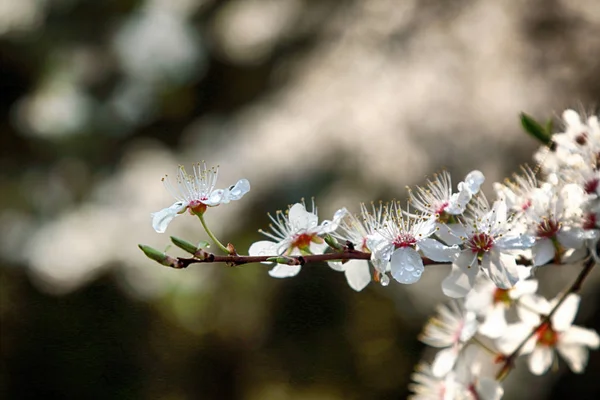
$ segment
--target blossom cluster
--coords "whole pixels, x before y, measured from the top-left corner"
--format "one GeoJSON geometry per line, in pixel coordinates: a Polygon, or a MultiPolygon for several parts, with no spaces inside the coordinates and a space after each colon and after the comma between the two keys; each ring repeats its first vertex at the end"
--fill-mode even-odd
{"type": "MultiPolygon", "coordinates": [[[[421,339],[431,346],[441,348],[431,365],[421,364],[414,376],[413,390],[417,399],[501,398],[503,392],[500,381],[507,367],[511,368],[515,357],[528,354],[530,370],[535,374],[545,373],[553,362],[555,348],[574,372],[581,372],[586,366],[588,349],[598,349],[600,340],[597,332],[572,325],[580,299],[572,292],[549,301],[536,293],[538,284],[533,275],[536,269],[548,265],[584,262],[590,265],[600,263],[600,129],[598,118],[593,116],[584,121],[575,111],[567,110],[563,115],[566,131],[548,136],[548,144],[535,153],[536,169],[524,165],[519,173],[502,183],[494,183],[495,198],[491,201],[479,190],[486,179],[481,171],[473,170],[455,188],[447,171],[434,175],[423,187],[409,188],[406,208],[398,201],[360,206],[360,212],[354,215],[343,206],[328,220],[320,220],[313,200],[310,212],[303,201],[270,215],[269,231],[259,230],[267,238],[250,245],[248,258],[240,258],[232,245],[224,246],[213,236],[202,217],[208,208],[242,198],[251,188],[245,178],[226,189],[215,189],[218,169],[208,169],[204,163],[196,165],[192,176],[179,167],[175,187],[167,178],[164,183],[177,200],[173,205],[153,214],[153,228],[162,233],[174,217],[188,210],[199,217],[208,234],[229,257],[222,257],[222,261],[235,264],[259,261],[271,265],[268,275],[277,278],[288,278],[298,275],[307,259],[326,261],[333,270],[343,272],[350,287],[359,292],[373,280],[387,287],[392,279],[402,284],[413,284],[419,281],[427,265],[438,263],[450,264],[451,268],[441,287],[444,294],[454,299],[452,304],[438,308],[438,316],[426,327],[421,339]],[[502,369],[494,375],[485,375],[495,366],[502,369]],[[509,311],[513,317],[510,322],[506,317],[509,311]]],[[[173,242],[195,256],[186,264],[143,247],[146,255],[166,265],[184,269],[190,263],[211,260],[205,251],[174,237],[173,242]]]]}

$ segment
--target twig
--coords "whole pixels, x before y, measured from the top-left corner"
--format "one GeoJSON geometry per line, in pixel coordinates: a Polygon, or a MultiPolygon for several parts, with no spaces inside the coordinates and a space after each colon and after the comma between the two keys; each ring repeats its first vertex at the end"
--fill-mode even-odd
{"type": "Polygon", "coordinates": [[[507,356],[503,357],[504,363],[502,368],[496,376],[496,380],[503,381],[508,375],[512,368],[514,368],[514,362],[522,349],[526,344],[544,325],[548,324],[553,316],[564,302],[569,294],[579,292],[583,283],[596,263],[591,255],[584,263],[584,267],[583,268],[575,280],[563,294],[555,306],[548,315],[544,316],[541,321],[517,347],[514,351],[507,356]]]}

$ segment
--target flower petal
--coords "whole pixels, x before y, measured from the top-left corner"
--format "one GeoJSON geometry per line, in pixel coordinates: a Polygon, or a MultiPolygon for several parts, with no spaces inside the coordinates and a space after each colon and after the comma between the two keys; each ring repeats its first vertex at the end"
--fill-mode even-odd
{"type": "Polygon", "coordinates": [[[302,230],[307,230],[318,226],[318,217],[313,213],[307,211],[303,203],[295,203],[289,210],[288,216],[289,222],[294,232],[298,232],[302,230]]]}
{"type": "Polygon", "coordinates": [[[301,266],[297,265],[291,265],[279,264],[274,267],[268,272],[270,276],[277,278],[283,278],[292,277],[298,274],[301,270],[301,266]]]}
{"type": "MultiPolygon", "coordinates": [[[[504,354],[509,354],[516,350],[519,345],[532,331],[532,326],[527,323],[516,323],[512,324],[509,324],[504,334],[496,342],[498,349],[504,354]]],[[[533,341],[527,344],[530,346],[524,346],[520,353],[521,354],[525,354],[533,350],[531,345],[535,346],[536,339],[532,337],[533,341]]]]}
{"type": "Polygon", "coordinates": [[[510,289],[517,283],[519,279],[517,265],[514,256],[496,251],[492,251],[484,255],[482,262],[482,268],[496,285],[498,287],[502,289],[510,289]]]}
{"type": "Polygon", "coordinates": [[[539,345],[534,349],[529,358],[529,366],[532,373],[536,375],[541,375],[545,373],[549,368],[552,363],[554,357],[554,353],[550,347],[546,346],[539,345]]]}
{"type": "Polygon", "coordinates": [[[426,238],[419,241],[418,244],[419,249],[423,252],[424,256],[434,261],[439,262],[450,262],[457,258],[460,251],[457,246],[446,246],[438,241],[430,238],[426,238]]]}
{"type": "Polygon", "coordinates": [[[202,202],[208,206],[216,206],[222,203],[223,202],[228,202],[227,198],[228,192],[225,190],[221,189],[217,189],[212,191],[206,200],[202,200],[202,202]]]}
{"type": "Polygon", "coordinates": [[[524,235],[512,236],[504,236],[500,238],[495,241],[494,246],[499,249],[506,250],[522,250],[530,248],[535,244],[536,240],[534,236],[528,235],[522,234],[524,235]]]}
{"type": "Polygon", "coordinates": [[[250,184],[248,180],[246,179],[239,179],[238,182],[229,189],[229,200],[238,200],[242,198],[245,194],[249,192],[250,188],[250,184]]]}
{"type": "MultiPolygon", "coordinates": [[[[278,243],[270,241],[259,241],[252,244],[249,249],[248,252],[250,256],[276,256],[279,254],[277,250],[278,250],[278,243]]],[[[263,264],[272,264],[272,262],[264,261],[263,264]]]]}
{"type": "Polygon", "coordinates": [[[555,250],[551,240],[547,238],[544,238],[537,241],[532,250],[534,258],[534,266],[541,266],[546,264],[554,258],[555,254],[555,250]]]}
{"type": "Polygon", "coordinates": [[[442,283],[442,289],[444,294],[450,297],[457,298],[463,297],[470,291],[474,284],[477,275],[479,271],[479,267],[475,263],[477,256],[470,251],[464,251],[452,265],[451,273],[446,277],[442,283]]]}
{"type": "Polygon", "coordinates": [[[503,389],[500,383],[494,379],[485,377],[481,377],[476,384],[476,389],[478,397],[483,400],[500,400],[504,393],[503,389]]]}
{"type": "Polygon", "coordinates": [[[553,329],[559,332],[565,331],[571,326],[576,315],[579,307],[580,301],[580,296],[576,294],[572,293],[569,294],[561,305],[552,316],[551,320],[553,329]]]}
{"type": "Polygon", "coordinates": [[[349,260],[345,265],[345,275],[348,283],[350,287],[356,291],[360,291],[366,287],[370,283],[371,279],[371,275],[369,267],[368,261],[364,260],[349,260]]]}
{"type": "Polygon", "coordinates": [[[589,354],[587,348],[579,345],[565,345],[559,342],[557,349],[560,354],[565,360],[569,366],[572,371],[576,373],[582,373],[584,370],[588,360],[589,354]]]}
{"type": "Polygon", "coordinates": [[[152,219],[152,225],[155,231],[159,233],[164,233],[166,229],[169,224],[176,216],[182,212],[187,208],[187,204],[183,202],[179,201],[169,207],[161,210],[155,213],[151,213],[152,219]]]}
{"type": "MultiPolygon", "coordinates": [[[[472,196],[478,193],[480,189],[480,186],[484,183],[485,179],[484,175],[481,171],[477,170],[472,170],[465,178],[463,184],[463,188],[469,191],[472,196]]],[[[461,185],[459,184],[459,190],[461,185]]]]}
{"type": "Polygon", "coordinates": [[[446,375],[451,371],[455,364],[458,356],[459,347],[451,347],[446,349],[441,350],[437,353],[431,366],[433,375],[437,377],[442,377],[446,375]]]}
{"type": "Polygon", "coordinates": [[[408,247],[404,248],[400,248],[393,252],[390,263],[391,263],[391,274],[399,283],[408,284],[413,284],[419,280],[424,270],[424,266],[420,255],[415,249],[408,247]]]}
{"type": "Polygon", "coordinates": [[[598,349],[600,346],[600,337],[596,331],[592,329],[588,329],[577,326],[570,326],[560,337],[560,343],[567,345],[573,344],[586,346],[592,349],[598,349]]]}

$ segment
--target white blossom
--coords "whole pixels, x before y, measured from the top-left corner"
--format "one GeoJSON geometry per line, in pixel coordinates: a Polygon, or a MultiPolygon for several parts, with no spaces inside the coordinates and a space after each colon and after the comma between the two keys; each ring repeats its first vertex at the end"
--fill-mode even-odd
{"type": "MultiPolygon", "coordinates": [[[[320,235],[334,231],[337,227],[337,221],[324,221],[319,225],[317,211],[313,203],[312,212],[307,211],[304,203],[297,203],[290,207],[286,213],[277,210],[275,218],[269,214],[269,218],[274,222],[270,226],[272,232],[258,231],[272,240],[259,241],[252,244],[249,249],[249,254],[253,256],[268,255],[289,255],[311,254],[321,252],[327,247],[320,235]]],[[[293,265],[278,264],[268,272],[270,276],[279,278],[292,277],[299,273],[301,266],[293,265]]]]}
{"type": "Polygon", "coordinates": [[[450,248],[429,237],[436,232],[436,216],[414,216],[409,214],[405,215],[397,202],[393,202],[390,206],[386,206],[386,212],[380,228],[374,233],[367,236],[367,246],[372,252],[371,262],[380,273],[385,273],[389,264],[392,277],[399,282],[405,284],[412,284],[419,280],[424,270],[424,266],[420,252],[426,257],[436,262],[447,262],[451,260],[453,255],[452,251],[458,248],[450,248]]]}
{"type": "MultiPolygon", "coordinates": [[[[534,279],[520,280],[516,283],[514,287],[507,289],[498,288],[494,283],[485,277],[480,276],[473,289],[468,294],[465,299],[465,308],[476,313],[484,319],[479,327],[479,333],[493,339],[501,337],[505,332],[507,328],[506,312],[513,307],[521,296],[536,293],[538,286],[538,281],[534,279]]],[[[530,271],[525,271],[525,267],[521,267],[523,271],[523,276],[528,275],[530,271]]]]}
{"type": "Polygon", "coordinates": [[[194,175],[187,174],[184,167],[180,165],[178,168],[175,184],[173,184],[167,175],[162,180],[165,187],[169,192],[177,201],[172,205],[157,212],[152,214],[152,225],[156,232],[163,233],[169,224],[175,217],[189,209],[193,213],[203,213],[207,207],[213,207],[222,204],[226,204],[233,200],[240,200],[250,189],[249,181],[245,179],[241,179],[234,185],[225,189],[215,189],[218,175],[218,167],[208,168],[204,162],[193,165],[194,175]]]}
{"type": "MultiPolygon", "coordinates": [[[[364,204],[360,204],[361,212],[359,216],[354,215],[344,208],[337,211],[334,217],[334,221],[339,221],[338,227],[336,231],[331,234],[342,241],[348,241],[352,243],[355,249],[364,252],[371,252],[367,245],[367,237],[381,227],[383,205],[380,203],[378,208],[372,203],[370,212],[364,204]]],[[[351,288],[357,291],[364,289],[372,279],[369,267],[369,262],[365,260],[349,260],[344,263],[340,262],[332,261],[328,263],[332,269],[344,272],[348,283],[351,288]]],[[[376,279],[385,285],[390,282],[387,275],[376,272],[376,279]]]]}
{"type": "Polygon", "coordinates": [[[479,192],[480,187],[486,178],[480,171],[474,170],[467,175],[464,181],[458,183],[458,192],[453,194],[451,176],[447,171],[443,171],[439,174],[435,174],[433,180],[428,180],[426,188],[419,187],[413,192],[409,187],[409,195],[411,203],[417,210],[426,215],[437,215],[440,221],[447,222],[449,215],[458,215],[463,213],[472,197],[479,192]]]}
{"type": "Polygon", "coordinates": [[[450,275],[442,282],[442,288],[445,294],[451,297],[463,297],[470,291],[474,284],[480,268],[499,288],[508,289],[514,286],[519,280],[515,251],[526,249],[532,246],[534,242],[534,238],[528,235],[511,232],[512,228],[507,212],[506,202],[498,199],[490,210],[484,197],[480,196],[475,206],[471,210],[473,215],[469,218],[465,218],[465,222],[461,226],[450,228],[453,235],[461,239],[462,243],[462,250],[454,260],[450,275]]]}
{"type": "Polygon", "coordinates": [[[553,363],[555,350],[563,357],[571,369],[577,373],[582,373],[588,361],[588,349],[597,349],[600,345],[600,338],[596,331],[572,325],[575,316],[577,312],[580,300],[579,296],[575,294],[569,294],[565,300],[553,315],[548,322],[541,324],[542,316],[548,315],[558,302],[558,298],[549,301],[542,297],[535,295],[525,296],[520,300],[524,305],[518,309],[521,322],[510,324],[504,335],[497,342],[498,348],[507,355],[516,350],[519,344],[529,336],[534,329],[534,335],[530,337],[520,351],[521,355],[529,354],[528,364],[531,372],[537,375],[544,374],[553,363]]]}
{"type": "Polygon", "coordinates": [[[437,308],[437,315],[429,320],[419,338],[423,342],[433,347],[442,348],[437,354],[432,365],[432,373],[436,376],[445,376],[453,367],[459,354],[465,343],[473,337],[477,330],[478,324],[475,313],[466,309],[461,303],[453,302],[448,305],[439,305],[437,308]]]}

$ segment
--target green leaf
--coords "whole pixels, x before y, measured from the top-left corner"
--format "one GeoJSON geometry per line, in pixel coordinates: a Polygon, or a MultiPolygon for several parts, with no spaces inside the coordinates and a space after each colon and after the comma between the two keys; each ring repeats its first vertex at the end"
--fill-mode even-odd
{"type": "Polygon", "coordinates": [[[544,128],[543,126],[530,116],[523,112],[520,114],[520,118],[522,126],[525,131],[545,145],[551,145],[552,141],[551,139],[552,133],[548,128],[551,128],[551,125],[544,128]]]}
{"type": "Polygon", "coordinates": [[[210,247],[210,243],[206,241],[201,241],[197,244],[197,248],[201,249],[205,249],[210,247]]]}

